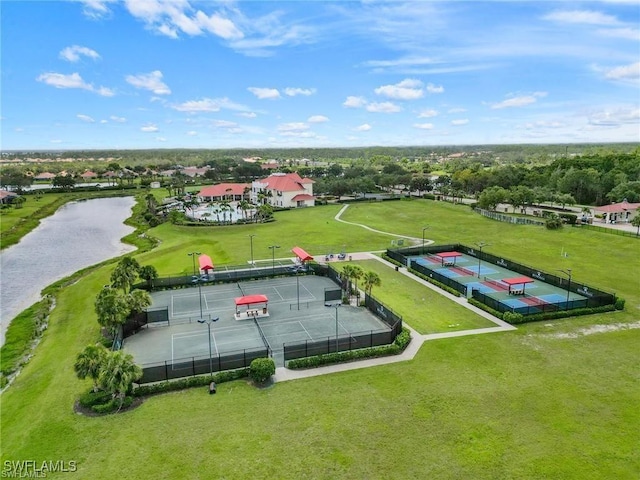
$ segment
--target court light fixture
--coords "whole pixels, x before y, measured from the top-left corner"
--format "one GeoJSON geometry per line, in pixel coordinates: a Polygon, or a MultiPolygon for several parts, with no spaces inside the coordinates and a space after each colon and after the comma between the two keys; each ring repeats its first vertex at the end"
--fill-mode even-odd
{"type": "Polygon", "coordinates": [[[280,246],[278,245],[272,245],[268,247],[268,248],[272,250],[272,274],[275,275],[275,250],[280,248],[280,246]]]}
{"type": "Polygon", "coordinates": [[[213,374],[212,367],[212,354],[211,331],[211,324],[219,320],[219,317],[211,318],[211,317],[208,319],[202,319],[198,320],[198,323],[204,324],[206,323],[208,328],[209,350],[209,356],[210,376],[214,375],[213,374]]]}
{"type": "Polygon", "coordinates": [[[489,246],[491,245],[487,243],[482,241],[477,243],[476,244],[480,251],[480,253],[478,256],[478,278],[480,278],[481,262],[482,249],[487,246],[489,246]]]}
{"type": "Polygon", "coordinates": [[[420,254],[424,255],[425,239],[425,232],[428,228],[429,230],[429,226],[426,226],[422,228],[422,253],[420,254]]]}

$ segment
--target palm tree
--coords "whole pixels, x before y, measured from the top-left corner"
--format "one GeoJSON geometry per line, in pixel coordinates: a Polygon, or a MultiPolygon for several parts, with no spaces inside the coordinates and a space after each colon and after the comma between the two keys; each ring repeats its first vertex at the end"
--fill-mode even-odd
{"type": "Polygon", "coordinates": [[[135,289],[129,294],[127,299],[130,313],[139,313],[143,311],[152,304],[152,299],[148,292],[143,290],[135,289]]]}
{"type": "Polygon", "coordinates": [[[363,277],[364,273],[363,269],[360,266],[354,265],[353,268],[351,275],[352,280],[354,281],[355,287],[354,286],[355,294],[356,298],[359,298],[358,281],[360,279],[363,277]]]}
{"type": "Polygon", "coordinates": [[[125,353],[122,349],[108,354],[99,375],[99,381],[102,388],[111,394],[114,398],[118,398],[120,402],[120,409],[125,397],[134,382],[141,378],[143,373],[141,367],[135,364],[132,354],[125,353]]]}
{"type": "Polygon", "coordinates": [[[158,273],[155,267],[151,265],[140,266],[139,274],[140,278],[141,278],[147,281],[147,286],[152,289],[153,286],[153,279],[158,278],[158,273]]]}
{"type": "Polygon", "coordinates": [[[116,288],[121,288],[126,293],[130,290],[138,275],[140,268],[139,262],[131,257],[125,257],[121,259],[112,273],[111,280],[112,285],[116,288]]]}
{"type": "Polygon", "coordinates": [[[345,280],[343,283],[343,288],[346,295],[350,297],[351,293],[350,282],[353,277],[355,266],[348,264],[343,267],[342,272],[342,276],[345,280]]]}
{"type": "Polygon", "coordinates": [[[93,381],[94,385],[93,390],[94,392],[98,391],[98,379],[108,351],[105,347],[99,344],[89,345],[81,352],[77,355],[74,369],[78,378],[83,379],[90,377],[93,381]]]}
{"type": "Polygon", "coordinates": [[[366,294],[367,293],[370,297],[373,286],[381,286],[381,279],[377,273],[370,271],[366,271],[363,276],[363,282],[366,294]]]}
{"type": "Polygon", "coordinates": [[[127,299],[124,295],[116,289],[106,285],[100,292],[97,297],[94,305],[97,316],[98,323],[109,331],[111,335],[115,337],[116,329],[125,322],[130,312],[127,299]]]}

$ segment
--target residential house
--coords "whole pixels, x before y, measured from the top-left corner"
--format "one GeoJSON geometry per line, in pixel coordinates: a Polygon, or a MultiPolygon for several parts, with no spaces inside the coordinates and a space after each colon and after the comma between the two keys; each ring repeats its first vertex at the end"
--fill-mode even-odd
{"type": "Polygon", "coordinates": [[[625,198],[623,202],[597,207],[593,208],[595,212],[602,215],[604,223],[628,223],[636,216],[640,215],[640,203],[628,203],[625,198]]]}
{"type": "Polygon", "coordinates": [[[313,195],[313,185],[314,181],[308,178],[302,178],[296,173],[275,173],[266,178],[252,182],[251,191],[251,201],[255,204],[269,204],[274,207],[287,208],[294,208],[311,206],[315,206],[315,198],[313,195]]]}
{"type": "Polygon", "coordinates": [[[18,197],[18,193],[4,190],[0,190],[0,204],[8,204],[12,203],[13,200],[18,197]]]}
{"type": "Polygon", "coordinates": [[[53,173],[48,172],[44,172],[38,174],[33,177],[34,180],[40,180],[47,181],[51,180],[57,176],[53,173]]]}

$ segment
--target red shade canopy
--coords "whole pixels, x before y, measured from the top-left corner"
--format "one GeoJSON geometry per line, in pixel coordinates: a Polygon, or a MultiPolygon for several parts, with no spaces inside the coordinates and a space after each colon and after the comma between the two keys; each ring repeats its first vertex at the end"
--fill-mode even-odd
{"type": "Polygon", "coordinates": [[[522,277],[517,277],[505,279],[501,279],[502,282],[508,285],[512,285],[525,284],[534,282],[534,280],[530,278],[525,276],[520,276],[522,277]]]}
{"type": "Polygon", "coordinates": [[[302,262],[310,260],[313,260],[313,257],[306,252],[306,251],[299,247],[293,247],[292,251],[302,262]]]}
{"type": "Polygon", "coordinates": [[[213,270],[214,268],[211,258],[207,255],[200,255],[198,258],[199,262],[200,270],[213,270]]]}
{"type": "Polygon", "coordinates": [[[458,252],[453,251],[451,252],[445,252],[437,253],[436,255],[441,258],[454,258],[462,256],[462,254],[458,252]]]}
{"type": "Polygon", "coordinates": [[[267,303],[268,299],[266,295],[258,294],[254,295],[251,295],[240,297],[235,298],[235,302],[236,306],[245,305],[249,305],[257,303],[267,303]]]}

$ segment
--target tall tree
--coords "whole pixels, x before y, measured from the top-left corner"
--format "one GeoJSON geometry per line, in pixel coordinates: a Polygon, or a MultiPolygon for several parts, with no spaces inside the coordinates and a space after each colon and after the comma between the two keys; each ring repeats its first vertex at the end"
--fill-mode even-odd
{"type": "Polygon", "coordinates": [[[100,373],[99,382],[103,389],[112,394],[113,398],[118,398],[120,402],[120,409],[127,392],[130,390],[133,383],[142,377],[142,369],[135,363],[132,355],[127,353],[122,350],[109,352],[100,373]]]}
{"type": "Polygon", "coordinates": [[[114,287],[122,289],[124,293],[128,293],[139,274],[140,266],[138,262],[132,257],[126,257],[122,258],[118,263],[111,276],[111,282],[114,287]]]}
{"type": "Polygon", "coordinates": [[[92,379],[94,384],[93,388],[94,392],[98,390],[99,383],[98,382],[99,376],[108,352],[106,348],[99,344],[85,346],[83,351],[78,354],[74,365],[74,369],[78,378],[83,379],[88,377],[92,379]]]}
{"type": "Polygon", "coordinates": [[[151,288],[153,287],[153,280],[158,277],[158,273],[156,269],[153,265],[146,265],[140,267],[139,272],[139,277],[147,281],[147,285],[151,288]]]}
{"type": "Polygon", "coordinates": [[[106,285],[99,293],[97,297],[94,305],[97,316],[98,323],[109,331],[114,338],[119,325],[124,324],[130,311],[126,296],[116,289],[106,285]]]}
{"type": "Polygon", "coordinates": [[[370,271],[368,271],[363,274],[363,284],[366,292],[370,297],[372,290],[373,286],[381,286],[381,279],[377,273],[370,271]]]}

